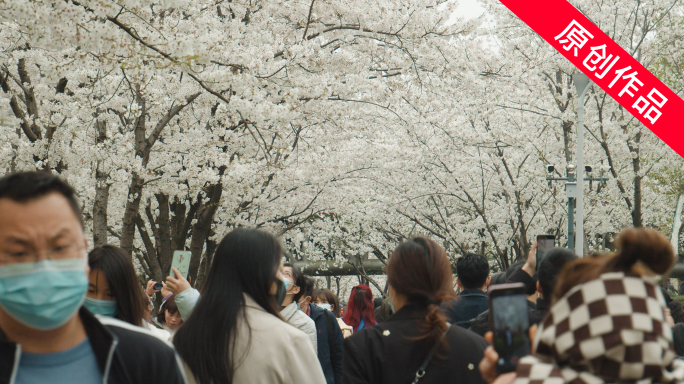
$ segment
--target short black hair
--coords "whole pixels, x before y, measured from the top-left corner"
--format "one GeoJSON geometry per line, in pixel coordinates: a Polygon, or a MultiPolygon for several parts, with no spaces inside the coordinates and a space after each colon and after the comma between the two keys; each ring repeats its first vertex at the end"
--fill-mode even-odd
{"type": "Polygon", "coordinates": [[[80,208],[76,199],[76,194],[73,188],[67,183],[51,173],[46,171],[29,171],[13,173],[0,178],[0,199],[7,198],[15,202],[24,203],[42,197],[51,193],[58,193],[66,199],[80,223],[82,228],[84,227],[83,216],[80,208]]]}
{"type": "Polygon", "coordinates": [[[456,260],[456,268],[457,276],[463,287],[466,289],[482,288],[485,284],[490,271],[488,262],[484,256],[476,254],[466,254],[456,260]]]}
{"type": "Polygon", "coordinates": [[[549,300],[553,293],[558,276],[563,268],[568,262],[577,258],[574,252],[568,248],[554,247],[546,252],[539,264],[537,273],[542,296],[543,295],[545,300],[549,300]]]}
{"type": "Polygon", "coordinates": [[[295,281],[291,282],[300,288],[299,292],[293,296],[293,301],[298,302],[300,298],[304,295],[305,287],[306,282],[305,282],[303,273],[293,264],[286,261],[283,265],[284,267],[288,267],[292,269],[292,276],[295,281]]]}

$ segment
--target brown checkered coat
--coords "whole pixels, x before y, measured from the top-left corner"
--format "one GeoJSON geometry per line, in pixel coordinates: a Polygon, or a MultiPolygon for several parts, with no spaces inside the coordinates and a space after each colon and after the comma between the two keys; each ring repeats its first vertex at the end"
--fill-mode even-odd
{"type": "Polygon", "coordinates": [[[675,359],[671,329],[664,319],[664,299],[655,278],[631,276],[620,273],[605,273],[597,279],[575,287],[553,305],[540,326],[536,340],[536,356],[523,357],[518,366],[516,384],[598,384],[608,382],[670,383],[684,381],[684,362],[675,359]]]}

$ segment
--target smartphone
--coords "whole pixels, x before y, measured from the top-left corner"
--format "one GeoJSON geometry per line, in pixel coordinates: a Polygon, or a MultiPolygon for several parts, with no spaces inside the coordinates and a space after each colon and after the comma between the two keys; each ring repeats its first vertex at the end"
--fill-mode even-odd
{"type": "Polygon", "coordinates": [[[530,325],[526,297],[526,289],[523,282],[491,286],[489,294],[490,306],[489,322],[493,335],[493,345],[499,356],[496,366],[499,374],[515,371],[518,361],[531,353],[529,334],[530,325]]]}
{"type": "Polygon", "coordinates": [[[174,267],[179,270],[182,276],[186,279],[188,278],[189,270],[189,265],[191,257],[191,251],[174,251],[171,267],[169,271],[169,277],[175,277],[173,270],[174,267]]]}
{"type": "Polygon", "coordinates": [[[555,235],[545,234],[539,235],[537,237],[536,264],[535,269],[537,269],[543,257],[547,251],[555,247],[555,235]]]}

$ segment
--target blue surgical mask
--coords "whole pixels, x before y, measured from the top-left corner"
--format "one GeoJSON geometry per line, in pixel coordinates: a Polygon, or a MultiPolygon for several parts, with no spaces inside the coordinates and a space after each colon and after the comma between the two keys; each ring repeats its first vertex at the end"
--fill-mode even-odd
{"type": "Polygon", "coordinates": [[[83,303],[89,284],[85,272],[87,262],[85,258],[76,259],[44,260],[28,263],[20,263],[0,266],[0,305],[7,314],[19,322],[28,327],[41,330],[48,330],[55,329],[65,324],[76,313],[83,303]]]}
{"type": "Polygon", "coordinates": [[[329,311],[331,311],[331,305],[328,303],[321,303],[319,304],[315,304],[320,308],[329,311]]]}
{"type": "Polygon", "coordinates": [[[98,315],[109,317],[116,317],[117,313],[117,305],[116,301],[110,300],[103,300],[95,299],[85,296],[84,306],[92,313],[98,315]]]}
{"type": "Polygon", "coordinates": [[[283,277],[283,282],[285,290],[287,290],[290,285],[291,285],[291,281],[286,277],[283,277]]]}

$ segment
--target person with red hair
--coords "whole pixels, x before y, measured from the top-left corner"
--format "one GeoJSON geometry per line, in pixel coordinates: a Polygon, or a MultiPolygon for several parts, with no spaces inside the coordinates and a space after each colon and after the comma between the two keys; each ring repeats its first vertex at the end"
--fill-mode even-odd
{"type": "Polygon", "coordinates": [[[346,324],[352,326],[354,333],[367,327],[376,325],[372,291],[367,285],[359,284],[352,289],[343,320],[346,324]]]}

